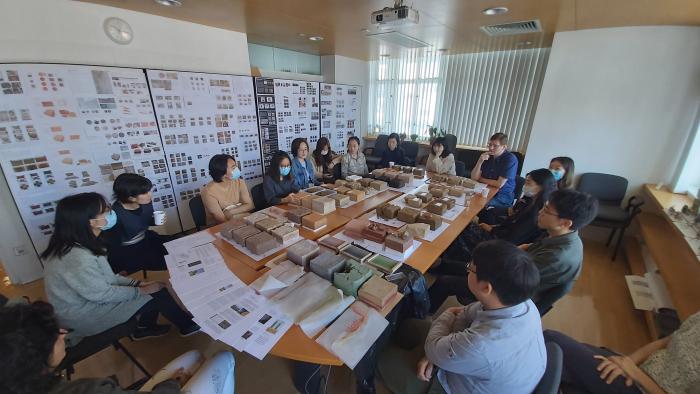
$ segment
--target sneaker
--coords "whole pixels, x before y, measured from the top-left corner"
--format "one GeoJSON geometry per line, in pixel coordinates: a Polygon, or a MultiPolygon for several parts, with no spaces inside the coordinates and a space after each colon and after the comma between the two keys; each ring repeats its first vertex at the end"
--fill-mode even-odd
{"type": "Polygon", "coordinates": [[[197,333],[201,330],[201,327],[197,324],[193,322],[191,324],[185,328],[180,330],[180,336],[183,337],[188,337],[197,333]]]}
{"type": "Polygon", "coordinates": [[[170,330],[171,326],[169,325],[156,325],[152,327],[137,327],[134,332],[130,335],[133,341],[137,341],[152,338],[165,336],[170,330]]]}

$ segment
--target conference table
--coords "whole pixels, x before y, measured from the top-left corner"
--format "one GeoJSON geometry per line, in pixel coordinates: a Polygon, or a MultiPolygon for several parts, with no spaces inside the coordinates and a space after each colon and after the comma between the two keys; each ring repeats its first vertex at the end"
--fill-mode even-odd
{"type": "MultiPolygon", "coordinates": [[[[420,240],[421,244],[404,263],[424,273],[433,265],[438,258],[467,226],[498,190],[490,186],[487,198],[477,194],[473,197],[469,206],[452,221],[444,220],[450,224],[434,241],[420,240]]],[[[294,325],[277,343],[272,349],[270,354],[292,360],[324,365],[341,366],[343,362],[312,339],[306,336],[298,325],[294,325]]],[[[390,189],[378,193],[347,208],[340,208],[333,212],[325,215],[328,221],[327,226],[315,232],[301,227],[300,232],[302,238],[315,240],[327,234],[335,234],[343,230],[343,226],[353,219],[369,219],[374,213],[374,209],[386,203],[401,197],[403,193],[390,189]]],[[[268,271],[265,264],[275,259],[281,259],[287,251],[283,249],[259,261],[254,260],[219,237],[212,243],[221,253],[227,265],[235,275],[248,285],[268,271]]],[[[225,224],[221,224],[207,229],[212,234],[217,234],[225,224]]],[[[285,204],[277,206],[282,209],[291,208],[285,204]]],[[[429,178],[433,175],[428,173],[429,178]]]]}

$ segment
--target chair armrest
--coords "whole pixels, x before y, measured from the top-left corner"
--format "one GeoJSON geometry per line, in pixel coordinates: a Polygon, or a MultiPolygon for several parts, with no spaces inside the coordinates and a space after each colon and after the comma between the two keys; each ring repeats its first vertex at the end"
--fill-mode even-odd
{"type": "Polygon", "coordinates": [[[363,150],[363,154],[366,156],[372,156],[374,152],[374,147],[367,147],[363,150]]]}
{"type": "Polygon", "coordinates": [[[627,206],[626,204],[625,210],[630,218],[632,218],[641,212],[641,208],[640,207],[646,203],[642,200],[636,196],[631,196],[628,201],[627,206]]]}

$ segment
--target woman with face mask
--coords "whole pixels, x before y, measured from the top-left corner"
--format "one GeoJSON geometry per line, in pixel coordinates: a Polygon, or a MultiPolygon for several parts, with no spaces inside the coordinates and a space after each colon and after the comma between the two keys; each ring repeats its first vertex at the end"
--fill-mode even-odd
{"type": "Polygon", "coordinates": [[[552,173],[557,181],[557,185],[560,190],[573,188],[573,184],[575,168],[574,161],[569,157],[556,157],[551,160],[549,165],[549,169],[552,173]]]}
{"type": "Polygon", "coordinates": [[[82,193],[63,198],[57,204],[54,225],[54,232],[45,251],[40,256],[45,261],[44,280],[47,299],[54,307],[62,327],[74,330],[65,338],[72,347],[84,337],[95,335],[137,316],[138,326],[132,337],[136,339],[163,336],[169,331],[170,325],[158,325],[158,314],[162,313],[168,320],[177,326],[182,336],[188,336],[197,332],[200,328],[176,303],[162,281],[143,282],[113,273],[105,257],[106,251],[98,236],[104,231],[114,227],[118,217],[101,194],[95,193],[82,193]]]}
{"type": "Polygon", "coordinates": [[[294,177],[291,170],[291,160],[286,152],[278,151],[271,160],[270,166],[267,170],[263,182],[263,188],[266,201],[269,205],[275,205],[284,203],[299,204],[299,199],[296,195],[300,189],[294,180],[294,177]]]}
{"type": "Polygon", "coordinates": [[[151,190],[153,186],[149,179],[133,173],[125,173],[118,176],[113,183],[113,189],[115,201],[112,205],[112,211],[116,214],[117,222],[115,226],[101,234],[100,238],[107,243],[109,263],[115,273],[131,274],[141,270],[150,270],[161,271],[167,269],[164,256],[168,253],[162,244],[168,241],[172,238],[160,235],[148,228],[155,225],[151,190]]]}
{"type": "Polygon", "coordinates": [[[209,166],[209,173],[213,180],[203,187],[201,191],[201,195],[207,216],[207,223],[211,225],[221,223],[234,218],[239,218],[248,215],[254,208],[253,202],[245,181],[241,177],[241,171],[236,161],[233,156],[224,154],[217,154],[210,159],[209,166]]]}
{"type": "Polygon", "coordinates": [[[439,137],[434,140],[431,146],[431,152],[427,160],[426,167],[427,171],[441,174],[456,175],[456,171],[454,155],[449,150],[446,145],[446,139],[443,137],[439,137]]]}
{"type": "Polygon", "coordinates": [[[316,179],[323,179],[323,175],[332,175],[335,165],[340,163],[342,157],[337,155],[331,149],[329,140],[325,137],[321,137],[317,143],[316,148],[313,152],[314,175],[316,179]]]}
{"type": "Polygon", "coordinates": [[[532,242],[544,232],[537,226],[537,216],[552,192],[556,190],[556,183],[552,174],[549,170],[544,168],[535,170],[527,174],[525,184],[523,188],[523,197],[516,203],[511,214],[503,219],[499,224],[493,225],[485,223],[480,220],[480,224],[470,224],[450,246],[443,255],[443,267],[439,271],[456,275],[464,273],[464,261],[471,260],[471,251],[481,242],[493,239],[502,239],[517,245],[532,242]]]}

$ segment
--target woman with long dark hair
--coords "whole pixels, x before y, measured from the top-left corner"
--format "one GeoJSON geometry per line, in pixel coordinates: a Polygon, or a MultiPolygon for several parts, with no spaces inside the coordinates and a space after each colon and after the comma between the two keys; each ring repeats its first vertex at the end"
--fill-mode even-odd
{"type": "Polygon", "coordinates": [[[292,141],[291,148],[291,152],[293,157],[292,162],[292,168],[293,178],[297,186],[301,189],[305,189],[319,183],[315,180],[313,163],[309,157],[310,149],[307,140],[304,138],[296,138],[292,141]]]}
{"type": "Polygon", "coordinates": [[[556,157],[551,160],[549,165],[549,169],[552,173],[557,181],[557,185],[560,190],[573,188],[573,184],[575,172],[574,160],[570,157],[560,156],[561,157],[556,157]]]}
{"type": "Polygon", "coordinates": [[[288,154],[283,151],[278,151],[273,156],[269,167],[263,180],[263,188],[265,199],[269,205],[275,205],[283,203],[289,203],[298,204],[299,200],[296,196],[300,189],[294,180],[293,174],[291,170],[291,160],[288,154]]]}
{"type": "Polygon", "coordinates": [[[334,166],[340,163],[342,157],[337,155],[331,148],[330,141],[325,137],[321,137],[317,142],[316,148],[313,152],[313,157],[314,171],[316,179],[323,179],[323,175],[332,175],[334,166]]]}
{"type": "MultiPolygon", "coordinates": [[[[135,393],[135,391],[122,390],[114,379],[108,378],[84,378],[71,381],[62,380],[55,370],[66,355],[65,337],[69,331],[61,327],[50,304],[41,301],[0,308],[0,387],[0,393],[25,394],[45,393],[54,394],[82,394],[86,393],[115,394],[135,393]]],[[[140,388],[139,393],[146,392],[164,394],[174,394],[184,392],[204,392],[216,394],[232,393],[234,384],[234,368],[235,362],[232,354],[228,352],[219,353],[202,364],[202,354],[197,351],[190,351],[173,360],[140,388]]]]}
{"type": "Polygon", "coordinates": [[[190,336],[201,329],[176,303],[162,282],[143,282],[113,273],[105,257],[106,250],[98,237],[102,231],[112,228],[117,223],[117,217],[103,196],[98,193],[82,193],[62,198],[57,205],[53,232],[48,247],[40,256],[46,263],[44,274],[45,289],[48,301],[52,303],[62,326],[74,330],[66,337],[70,345],[75,345],[84,337],[95,335],[138,316],[138,327],[131,337],[138,339],[165,335],[171,326],[156,324],[159,312],[178,327],[182,336],[190,336]]]}

